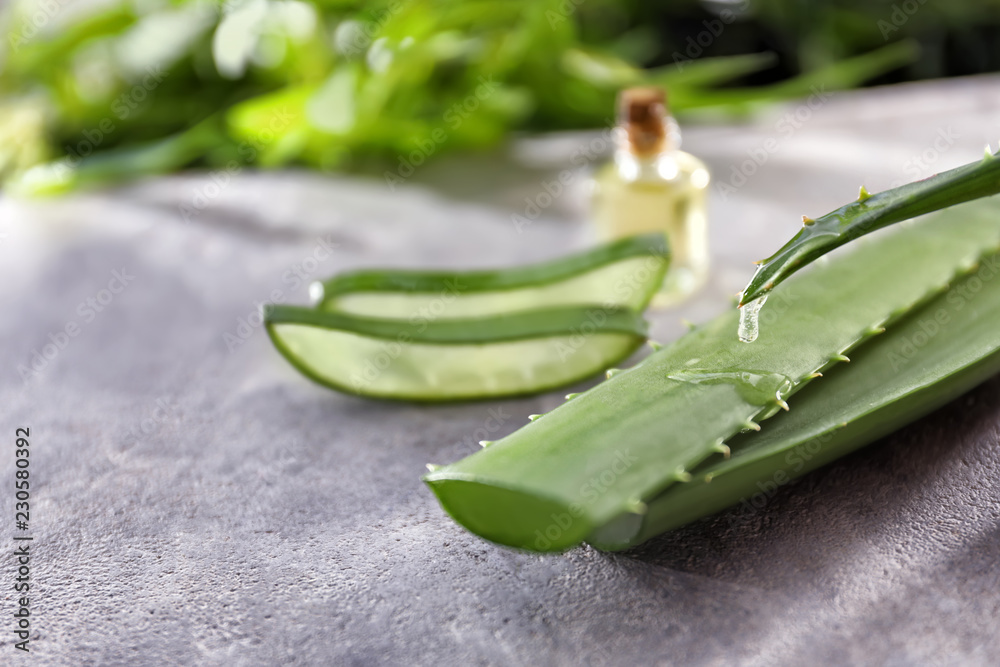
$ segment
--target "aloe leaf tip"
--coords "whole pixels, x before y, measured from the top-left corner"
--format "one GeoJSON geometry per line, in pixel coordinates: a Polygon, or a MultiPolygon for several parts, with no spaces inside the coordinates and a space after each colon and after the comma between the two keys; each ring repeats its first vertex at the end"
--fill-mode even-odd
{"type": "Polygon", "coordinates": [[[899,222],[968,201],[997,194],[1000,190],[1000,160],[995,159],[1000,151],[993,152],[988,145],[984,159],[873,195],[862,185],[856,200],[814,220],[803,215],[803,227],[774,254],[761,262],[752,278],[740,296],[738,306],[742,307],[766,294],[792,274],[834,249],[862,236],[899,222]]]}

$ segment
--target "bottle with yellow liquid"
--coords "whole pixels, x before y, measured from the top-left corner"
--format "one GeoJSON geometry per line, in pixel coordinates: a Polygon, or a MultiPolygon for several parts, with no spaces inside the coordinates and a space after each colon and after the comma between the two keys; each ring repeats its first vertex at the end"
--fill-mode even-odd
{"type": "Polygon", "coordinates": [[[656,88],[629,88],[620,93],[618,116],[618,142],[613,161],[599,170],[594,179],[593,216],[601,242],[637,234],[661,231],[667,235],[672,251],[671,267],[660,291],[653,300],[653,306],[662,307],[679,302],[701,287],[708,275],[708,242],[706,208],[707,189],[710,178],[707,166],[697,158],[679,150],[680,138],[676,123],[668,113],[664,90],[656,88]]]}

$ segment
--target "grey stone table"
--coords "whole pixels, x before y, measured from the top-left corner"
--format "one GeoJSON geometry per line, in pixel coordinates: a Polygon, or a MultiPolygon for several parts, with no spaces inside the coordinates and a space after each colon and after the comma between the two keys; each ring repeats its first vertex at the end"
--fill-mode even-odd
{"type": "MultiPolygon", "coordinates": [[[[368,401],[327,391],[301,378],[275,353],[255,317],[260,300],[306,301],[306,282],[353,266],[501,266],[559,255],[589,242],[581,205],[586,176],[574,170],[569,187],[518,233],[511,222],[559,171],[580,144],[600,149],[598,133],[524,141],[498,155],[446,158],[423,166],[391,191],[382,180],[307,173],[186,175],[48,202],[0,201],[0,401],[5,441],[2,465],[3,553],[12,551],[14,428],[31,428],[32,654],[13,650],[14,558],[3,557],[0,663],[60,665],[489,664],[622,665],[1000,665],[1000,378],[880,443],[777,491],[759,512],[732,511],[656,539],[630,553],[610,555],[585,547],[551,557],[515,552],[480,541],[446,518],[419,479],[426,462],[449,462],[472,450],[486,428],[501,436],[558,403],[562,392],[528,399],[433,407],[368,401]]],[[[712,208],[714,276],[701,298],[676,311],[654,314],[656,337],[669,340],[681,332],[680,316],[702,321],[727,306],[756,259],[792,233],[801,214],[819,214],[852,198],[863,181],[871,192],[979,157],[984,143],[1000,140],[1000,80],[987,77],[834,95],[819,89],[811,99],[768,112],[751,123],[688,128],[685,146],[713,167],[712,208]]]]}

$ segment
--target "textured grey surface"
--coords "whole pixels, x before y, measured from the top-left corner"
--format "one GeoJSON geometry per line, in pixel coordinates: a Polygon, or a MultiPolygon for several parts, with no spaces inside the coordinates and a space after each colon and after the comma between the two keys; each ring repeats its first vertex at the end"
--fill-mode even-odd
{"type": "MultiPolygon", "coordinates": [[[[177,209],[211,184],[209,176],[184,176],[36,205],[0,200],[0,403],[9,446],[16,426],[32,428],[34,569],[32,654],[14,652],[9,627],[14,595],[4,580],[0,663],[61,665],[188,664],[227,665],[326,664],[997,665],[1000,655],[1000,378],[882,442],[778,491],[761,511],[729,512],[652,541],[632,553],[609,555],[584,547],[556,557],[518,553],[479,541],[448,520],[419,481],[425,462],[448,462],[472,451],[489,423],[503,422],[489,437],[500,436],[559,402],[561,393],[531,399],[436,407],[372,402],[331,393],[299,377],[274,351],[258,326],[232,351],[226,341],[275,289],[289,302],[305,302],[305,288],[287,273],[299,265],[317,277],[361,265],[454,266],[508,264],[554,256],[588,242],[579,220],[582,179],[520,235],[509,221],[558,169],[559,149],[567,140],[534,147],[557,167],[528,169],[507,158],[450,158],[428,166],[393,193],[380,182],[300,174],[237,176],[186,223],[177,209]],[[81,331],[26,382],[17,370],[72,320],[81,331]],[[91,322],[78,305],[107,286],[115,269],[135,276],[91,322]],[[309,262],[320,238],[337,248],[323,262],[309,262]]],[[[817,103],[799,129],[787,134],[779,119],[796,104],[747,125],[693,128],[686,133],[686,148],[707,158],[719,181],[771,137],[777,147],[743,186],[725,196],[713,188],[713,283],[695,304],[654,317],[659,339],[678,336],[680,314],[699,321],[724,308],[749,275],[750,263],[795,230],[799,215],[821,213],[853,196],[862,181],[872,190],[974,159],[1000,132],[1000,80],[979,79],[846,94],[817,103]],[[953,138],[918,175],[912,158],[932,149],[942,132],[953,138]]],[[[11,486],[2,482],[2,516],[13,516],[11,486]]],[[[0,474],[10,481],[15,464],[9,447],[0,474]]],[[[10,559],[4,559],[3,578],[13,578],[10,559]]]]}

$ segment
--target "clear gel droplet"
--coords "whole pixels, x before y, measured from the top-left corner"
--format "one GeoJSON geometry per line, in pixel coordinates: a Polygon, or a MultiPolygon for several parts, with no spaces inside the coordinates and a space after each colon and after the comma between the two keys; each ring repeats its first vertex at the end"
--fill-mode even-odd
{"type": "Polygon", "coordinates": [[[757,339],[759,334],[759,312],[766,301],[768,297],[764,295],[746,304],[740,308],[740,317],[738,333],[739,339],[745,343],[751,343],[757,339]]]}
{"type": "Polygon", "coordinates": [[[783,374],[744,369],[725,371],[695,368],[676,371],[668,375],[668,379],[695,384],[730,384],[735,386],[741,397],[748,402],[763,406],[783,402],[783,397],[789,394],[793,385],[792,380],[783,374]]]}

